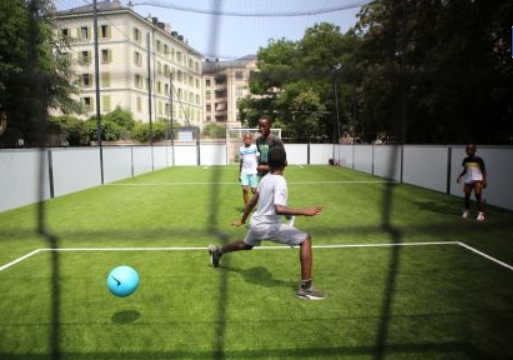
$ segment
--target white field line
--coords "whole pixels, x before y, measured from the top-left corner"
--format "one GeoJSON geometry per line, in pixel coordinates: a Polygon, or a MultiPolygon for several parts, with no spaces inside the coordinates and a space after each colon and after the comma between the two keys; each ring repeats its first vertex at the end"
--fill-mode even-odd
{"type": "MultiPolygon", "coordinates": [[[[388,243],[368,244],[329,245],[313,245],[312,248],[323,249],[365,248],[416,246],[435,246],[458,245],[507,269],[513,271],[513,266],[501,261],[470,246],[462,242],[419,242],[417,243],[402,243],[392,244],[388,243]]],[[[40,252],[49,252],[56,251],[60,252],[93,251],[196,251],[198,250],[203,251],[207,250],[207,247],[118,247],[110,247],[108,248],[41,248],[33,251],[11,262],[0,267],[0,272],[7,269],[28,258],[40,252]]],[[[287,250],[291,247],[282,246],[262,246],[253,248],[256,250],[287,250]]]]}
{"type": "MultiPolygon", "coordinates": [[[[233,185],[235,184],[240,185],[240,182],[164,182],[160,183],[115,183],[105,184],[105,186],[165,186],[198,185],[233,185]]],[[[379,180],[341,180],[339,181],[294,181],[286,182],[290,185],[294,185],[297,184],[301,185],[306,184],[306,185],[313,184],[354,184],[381,184],[386,183],[389,181],[379,180]]]]}
{"type": "Polygon", "coordinates": [[[9,268],[26,259],[42,251],[42,249],[37,249],[25,255],[24,255],[13,261],[0,267],[0,272],[1,272],[9,268]]]}
{"type": "Polygon", "coordinates": [[[513,266],[512,266],[493,257],[470,246],[464,243],[460,242],[458,244],[463,247],[470,251],[475,253],[495,263],[508,269],[513,271],[513,266]]]}

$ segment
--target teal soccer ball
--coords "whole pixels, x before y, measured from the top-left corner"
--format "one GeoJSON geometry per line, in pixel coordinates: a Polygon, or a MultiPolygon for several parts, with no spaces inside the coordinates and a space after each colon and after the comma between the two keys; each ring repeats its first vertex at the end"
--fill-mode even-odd
{"type": "Polygon", "coordinates": [[[107,286],[111,293],[116,296],[121,297],[125,297],[130,295],[135,292],[139,285],[139,276],[136,270],[131,267],[123,265],[115,268],[110,272],[107,278],[107,286]]]}

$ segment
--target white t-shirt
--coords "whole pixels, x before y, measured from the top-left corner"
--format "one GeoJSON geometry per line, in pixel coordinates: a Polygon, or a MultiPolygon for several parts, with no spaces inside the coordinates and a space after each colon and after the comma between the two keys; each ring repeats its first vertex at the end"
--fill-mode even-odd
{"type": "Polygon", "coordinates": [[[279,205],[286,206],[287,204],[288,191],[286,181],[284,177],[280,175],[274,175],[269,173],[263,177],[259,184],[257,191],[259,192],[258,208],[251,218],[251,226],[266,225],[281,225],[282,216],[275,213],[275,205],[279,205]]]}
{"type": "Polygon", "coordinates": [[[257,170],[258,158],[259,154],[257,148],[255,144],[252,144],[248,147],[244,146],[244,145],[240,147],[239,151],[242,162],[242,166],[241,173],[243,175],[253,175],[257,174],[257,170]]]}

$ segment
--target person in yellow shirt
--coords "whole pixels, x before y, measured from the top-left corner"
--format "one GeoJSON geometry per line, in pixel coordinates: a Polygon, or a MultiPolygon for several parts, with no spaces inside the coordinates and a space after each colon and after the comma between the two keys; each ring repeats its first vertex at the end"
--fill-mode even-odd
{"type": "Polygon", "coordinates": [[[477,149],[474,143],[467,144],[466,151],[467,157],[465,157],[462,163],[463,169],[457,178],[458,184],[464,177],[464,210],[462,214],[463,219],[469,217],[470,207],[470,199],[472,191],[474,192],[477,203],[478,211],[477,221],[481,222],[485,220],[484,206],[484,202],[482,198],[482,191],[487,187],[487,174],[485,164],[483,159],[475,155],[477,149]]]}

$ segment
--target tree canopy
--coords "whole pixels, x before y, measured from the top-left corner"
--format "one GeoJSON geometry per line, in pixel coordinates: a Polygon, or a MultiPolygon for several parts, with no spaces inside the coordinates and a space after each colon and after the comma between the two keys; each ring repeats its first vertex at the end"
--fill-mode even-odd
{"type": "Polygon", "coordinates": [[[306,31],[302,39],[296,42],[283,39],[270,41],[267,47],[261,49],[257,55],[259,72],[252,77],[251,84],[252,95],[239,102],[243,121],[254,127],[259,116],[264,113],[271,114],[283,124],[286,131],[296,141],[305,141],[321,133],[336,141],[344,133],[368,142],[385,135],[389,141],[412,143],[464,143],[472,140],[480,143],[501,144],[513,142],[513,89],[513,64],[511,60],[510,21],[513,16],[513,3],[500,1],[422,0],[414,1],[376,0],[362,7],[357,24],[343,35],[335,25],[325,23],[317,24],[306,31]]]}

